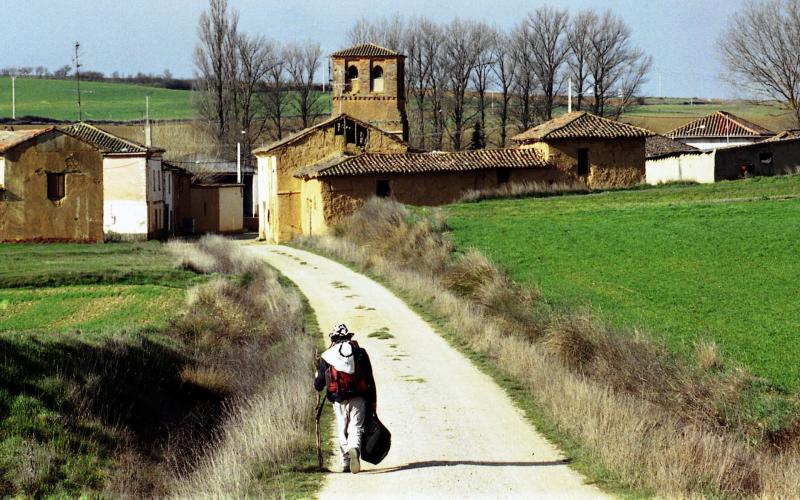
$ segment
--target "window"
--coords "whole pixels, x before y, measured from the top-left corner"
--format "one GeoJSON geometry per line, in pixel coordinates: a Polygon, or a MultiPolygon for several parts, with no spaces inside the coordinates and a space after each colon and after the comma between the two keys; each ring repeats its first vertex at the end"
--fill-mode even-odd
{"type": "Polygon", "coordinates": [[[65,196],[65,173],[47,173],[47,193],[48,199],[55,201],[63,199],[65,196]]]}
{"type": "Polygon", "coordinates": [[[360,147],[365,147],[367,142],[367,136],[368,132],[367,128],[356,124],[355,131],[356,129],[356,145],[360,147]]]}
{"type": "Polygon", "coordinates": [[[349,121],[345,121],[345,128],[346,144],[356,144],[356,127],[354,122],[349,121]]]}
{"type": "Polygon", "coordinates": [[[347,68],[346,74],[345,87],[345,91],[348,91],[352,93],[356,93],[359,91],[358,68],[354,65],[352,65],[347,68]]]}
{"type": "Polygon", "coordinates": [[[383,198],[389,197],[391,194],[391,190],[389,180],[378,180],[376,190],[376,196],[383,198]]]}
{"type": "Polygon", "coordinates": [[[510,180],[510,176],[511,172],[508,170],[498,170],[497,173],[497,183],[500,184],[507,184],[510,180]]]}
{"type": "Polygon", "coordinates": [[[381,66],[375,66],[372,70],[372,91],[378,93],[384,92],[384,87],[383,70],[381,66]]]}
{"type": "Polygon", "coordinates": [[[582,148],[577,151],[578,155],[578,159],[577,172],[579,176],[585,176],[589,175],[590,170],[589,159],[589,150],[585,148],[582,148]]]}

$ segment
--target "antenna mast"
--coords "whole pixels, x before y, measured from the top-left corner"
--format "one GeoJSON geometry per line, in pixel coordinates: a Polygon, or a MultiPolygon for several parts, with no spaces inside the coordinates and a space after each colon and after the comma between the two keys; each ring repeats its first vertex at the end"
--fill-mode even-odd
{"type": "Polygon", "coordinates": [[[77,102],[79,114],[79,121],[82,121],[82,108],[81,103],[80,80],[80,69],[81,65],[79,61],[79,51],[80,43],[76,41],[75,46],[75,57],[74,59],[76,75],[77,97],[77,102]]]}

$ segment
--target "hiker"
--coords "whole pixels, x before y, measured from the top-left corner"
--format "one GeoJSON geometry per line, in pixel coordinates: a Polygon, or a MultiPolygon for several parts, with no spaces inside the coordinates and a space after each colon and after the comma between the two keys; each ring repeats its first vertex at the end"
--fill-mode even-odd
{"type": "Polygon", "coordinates": [[[327,388],[327,399],[332,402],[338,425],[341,462],[343,472],[359,473],[360,469],[360,453],[362,436],[367,412],[376,412],[376,391],[371,364],[367,351],[351,340],[354,334],[349,331],[346,325],[340,324],[329,335],[332,343],[330,348],[323,352],[315,379],[314,386],[317,391],[327,388]]]}

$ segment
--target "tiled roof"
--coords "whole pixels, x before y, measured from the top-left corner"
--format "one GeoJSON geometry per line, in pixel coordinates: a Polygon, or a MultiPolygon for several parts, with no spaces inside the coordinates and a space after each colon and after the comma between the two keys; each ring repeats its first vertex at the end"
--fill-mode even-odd
{"type": "Polygon", "coordinates": [[[800,138],[800,129],[789,129],[780,132],[772,137],[771,137],[761,142],[774,142],[786,140],[796,139],[800,138]]]}
{"type": "Polygon", "coordinates": [[[47,128],[13,131],[0,131],[0,154],[5,152],[12,148],[44,133],[54,130],[54,127],[47,127],[47,128]]]}
{"type": "Polygon", "coordinates": [[[775,135],[772,131],[724,111],[718,111],[710,115],[695,120],[664,134],[670,137],[693,138],[745,137],[769,137],[775,135]]]}
{"type": "Polygon", "coordinates": [[[648,130],[594,115],[584,111],[579,111],[566,114],[543,123],[513,137],[514,141],[522,143],[542,140],[561,139],[579,139],[588,138],[593,139],[642,138],[655,135],[648,130]]]}
{"type": "Polygon", "coordinates": [[[646,158],[658,158],[677,154],[694,153],[699,153],[700,150],[690,145],[685,144],[662,135],[655,135],[646,139],[645,147],[646,151],[646,158]]]}
{"type": "Polygon", "coordinates": [[[395,141],[400,143],[404,142],[395,136],[384,131],[372,125],[352,117],[346,114],[341,114],[325,120],[316,125],[309,127],[278,141],[272,143],[262,147],[255,149],[251,152],[255,155],[271,152],[272,151],[291,144],[316,131],[326,127],[339,120],[347,119],[367,128],[378,132],[385,135],[395,141]]]}
{"type": "Polygon", "coordinates": [[[63,128],[66,133],[73,135],[95,145],[106,153],[119,154],[144,154],[148,152],[163,152],[163,149],[148,147],[112,134],[84,122],[79,122],[63,128]]]}
{"type": "Polygon", "coordinates": [[[397,153],[365,153],[355,156],[335,155],[319,163],[302,168],[295,172],[294,176],[300,178],[310,178],[336,176],[374,174],[399,174],[445,172],[459,172],[501,168],[545,168],[547,164],[537,151],[530,149],[491,149],[483,150],[451,152],[397,153]]]}
{"type": "Polygon", "coordinates": [[[367,43],[340,50],[330,55],[333,57],[379,57],[384,56],[391,57],[401,55],[396,51],[385,48],[371,43],[367,43]]]}

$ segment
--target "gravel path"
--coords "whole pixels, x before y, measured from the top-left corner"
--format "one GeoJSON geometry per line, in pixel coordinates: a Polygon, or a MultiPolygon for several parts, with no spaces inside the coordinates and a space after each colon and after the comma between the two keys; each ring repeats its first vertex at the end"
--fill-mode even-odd
{"type": "Polygon", "coordinates": [[[365,463],[361,474],[332,473],[327,476],[320,498],[421,498],[513,498],[596,498],[606,496],[595,487],[585,484],[581,476],[566,465],[561,454],[537,432],[499,387],[438,335],[429,325],[382,285],[337,263],[314,254],[282,246],[252,245],[252,249],[296,284],[307,297],[324,331],[344,322],[356,334],[355,339],[370,352],[378,390],[378,414],[393,434],[393,446],[387,458],[378,466],[365,463]]]}

